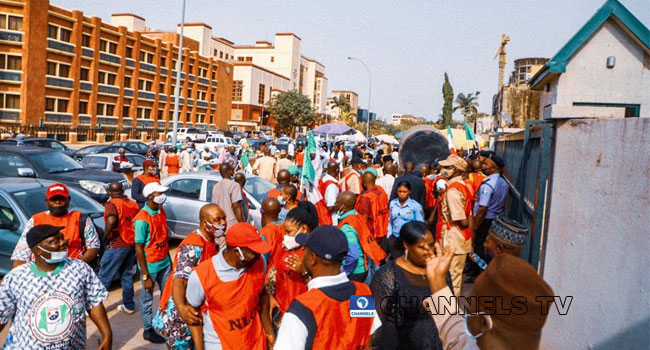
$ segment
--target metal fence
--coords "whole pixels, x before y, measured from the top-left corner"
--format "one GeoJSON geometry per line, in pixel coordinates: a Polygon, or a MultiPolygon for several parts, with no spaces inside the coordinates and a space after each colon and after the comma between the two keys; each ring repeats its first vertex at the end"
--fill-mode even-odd
{"type": "Polygon", "coordinates": [[[522,252],[522,257],[540,271],[543,263],[544,240],[549,188],[552,169],[552,157],[553,125],[539,120],[528,120],[526,124],[525,132],[501,136],[496,139],[496,152],[504,159],[505,165],[504,176],[510,187],[510,194],[506,202],[505,214],[509,217],[530,226],[529,236],[522,252]]]}
{"type": "Polygon", "coordinates": [[[169,130],[165,129],[143,128],[125,128],[121,129],[114,127],[99,127],[80,126],[73,128],[66,126],[56,126],[52,125],[42,126],[26,126],[17,124],[15,125],[0,125],[0,134],[7,134],[22,133],[29,136],[36,137],[39,132],[46,132],[48,138],[52,138],[64,142],[70,141],[70,132],[77,132],[77,142],[92,142],[98,139],[96,134],[103,133],[106,142],[120,141],[120,134],[126,134],[128,139],[135,139],[140,140],[141,136],[141,132],[148,132],[148,140],[158,140],[160,135],[165,135],[169,130]]]}

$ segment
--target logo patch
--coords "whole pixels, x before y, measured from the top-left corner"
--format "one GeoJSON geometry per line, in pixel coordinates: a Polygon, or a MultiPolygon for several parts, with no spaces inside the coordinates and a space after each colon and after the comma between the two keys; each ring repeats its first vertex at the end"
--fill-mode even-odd
{"type": "Polygon", "coordinates": [[[350,299],[350,318],[374,318],[376,313],[375,308],[375,303],[374,296],[370,295],[352,295],[350,299]]]}
{"type": "Polygon", "coordinates": [[[30,328],[32,333],[39,341],[47,343],[58,342],[69,337],[72,331],[73,311],[72,306],[74,301],[68,294],[55,291],[40,295],[35,301],[31,309],[30,316],[30,328]]]}

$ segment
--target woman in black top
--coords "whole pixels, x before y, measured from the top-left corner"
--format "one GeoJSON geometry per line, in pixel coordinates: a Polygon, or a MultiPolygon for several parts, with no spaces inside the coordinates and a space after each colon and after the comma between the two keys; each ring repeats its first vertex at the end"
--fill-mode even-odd
{"type": "Polygon", "coordinates": [[[422,305],[423,300],[431,295],[425,271],[427,257],[434,251],[434,236],[425,223],[416,221],[405,224],[400,231],[400,236],[395,245],[404,249],[404,254],[398,258],[382,266],[375,274],[370,285],[378,314],[382,322],[382,326],[377,330],[373,337],[374,349],[380,350],[409,349],[428,350],[443,349],[438,334],[437,328],[430,314],[422,305]]]}

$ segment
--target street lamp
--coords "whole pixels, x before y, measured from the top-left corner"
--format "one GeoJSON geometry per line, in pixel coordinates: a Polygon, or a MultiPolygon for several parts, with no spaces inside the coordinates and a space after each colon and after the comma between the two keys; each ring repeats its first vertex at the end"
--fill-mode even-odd
{"type": "Polygon", "coordinates": [[[176,84],[174,94],[174,101],[173,124],[173,143],[173,147],[176,147],[177,141],[178,121],[179,115],[179,103],[181,71],[181,64],[183,47],[184,27],[185,14],[186,0],[182,0],[182,10],[181,27],[179,43],[178,56],[176,66],[176,84]]]}
{"type": "Polygon", "coordinates": [[[347,58],[350,60],[355,60],[360,62],[366,69],[368,73],[369,77],[369,85],[368,106],[368,113],[367,122],[366,135],[366,139],[369,139],[369,128],[371,113],[370,107],[371,93],[371,86],[372,82],[371,73],[367,65],[360,59],[348,56],[347,58]]]}

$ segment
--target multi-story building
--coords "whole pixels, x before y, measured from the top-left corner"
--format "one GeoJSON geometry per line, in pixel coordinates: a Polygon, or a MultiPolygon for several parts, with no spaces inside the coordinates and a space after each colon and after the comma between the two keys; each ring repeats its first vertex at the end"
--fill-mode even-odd
{"type": "Polygon", "coordinates": [[[521,58],[514,61],[514,69],[511,73],[509,80],[509,84],[527,84],[530,79],[541,69],[543,68],[546,63],[550,59],[546,58],[521,58]]]}
{"type": "MultiPolygon", "coordinates": [[[[145,20],[141,17],[129,14],[114,15],[111,24],[105,23],[98,17],[87,17],[80,11],[68,10],[51,5],[48,0],[0,1],[0,58],[4,61],[0,68],[0,123],[7,125],[43,125],[103,127],[120,129],[145,128],[164,130],[170,128],[174,106],[174,90],[177,83],[175,70],[180,36],[174,33],[146,33],[145,20]]],[[[180,109],[179,125],[203,127],[225,128],[230,117],[233,69],[232,64],[210,57],[199,55],[200,44],[185,37],[182,58],[179,105],[180,109]]]]}
{"type": "Polygon", "coordinates": [[[412,123],[416,123],[418,122],[418,118],[412,115],[406,114],[393,114],[391,117],[391,124],[396,126],[402,124],[402,123],[407,121],[412,123]]]}
{"type": "Polygon", "coordinates": [[[350,107],[350,113],[355,120],[358,114],[357,111],[359,107],[358,102],[358,95],[356,92],[347,90],[334,90],[330,92],[330,97],[327,98],[327,114],[331,116],[333,120],[338,120],[341,112],[340,108],[334,107],[332,101],[336,96],[337,100],[339,99],[345,99],[350,107]]]}
{"type": "Polygon", "coordinates": [[[369,116],[371,122],[377,120],[377,116],[375,112],[372,112],[368,113],[368,110],[359,108],[358,110],[357,108],[357,115],[356,122],[358,123],[367,122],[369,116]]]}

